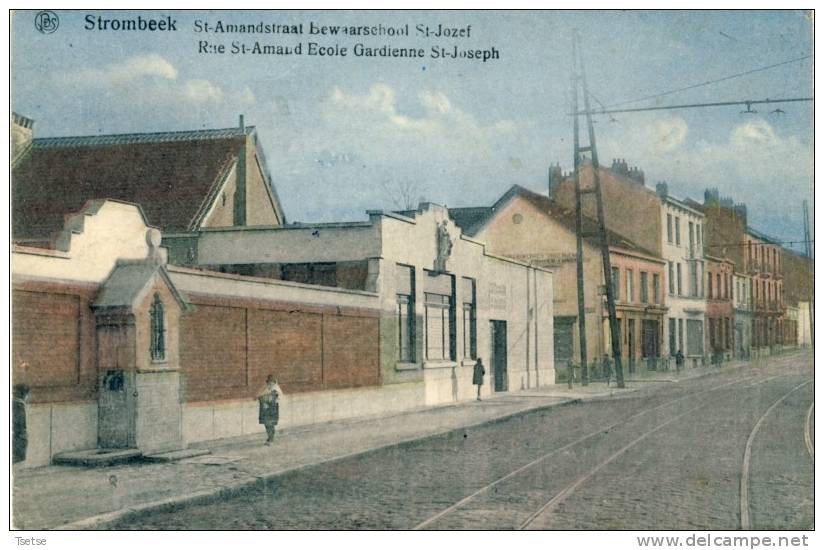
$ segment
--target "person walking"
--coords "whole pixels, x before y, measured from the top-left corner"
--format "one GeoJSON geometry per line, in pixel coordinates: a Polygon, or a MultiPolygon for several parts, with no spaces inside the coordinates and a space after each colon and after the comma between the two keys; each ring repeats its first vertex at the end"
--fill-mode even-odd
{"type": "Polygon", "coordinates": [[[606,380],[607,385],[609,388],[612,371],[612,362],[610,358],[607,354],[604,354],[602,361],[602,366],[603,374],[606,380]]]}
{"type": "Polygon", "coordinates": [[[683,368],[684,362],[684,356],[680,348],[678,350],[675,356],[676,364],[676,370],[680,373],[683,368]]]}
{"type": "Polygon", "coordinates": [[[477,386],[477,401],[481,401],[481,388],[484,381],[485,369],[481,358],[478,358],[474,366],[473,375],[473,384],[477,386]]]}
{"type": "Polygon", "coordinates": [[[273,375],[269,375],[266,381],[266,385],[260,393],[256,396],[259,402],[259,423],[264,425],[266,430],[267,436],[266,445],[271,445],[274,439],[275,431],[279,418],[279,398],[282,397],[283,393],[277,381],[273,375]]]}

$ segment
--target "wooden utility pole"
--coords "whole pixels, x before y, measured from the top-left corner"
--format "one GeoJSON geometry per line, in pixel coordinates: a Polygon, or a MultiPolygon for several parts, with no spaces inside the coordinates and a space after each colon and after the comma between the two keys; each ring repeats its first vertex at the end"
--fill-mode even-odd
{"type": "Polygon", "coordinates": [[[586,333],[583,256],[583,238],[596,237],[600,244],[609,321],[613,360],[615,367],[616,381],[619,388],[625,387],[621,357],[621,345],[618,321],[615,306],[615,300],[609,251],[609,243],[607,237],[595,134],[583,61],[580,50],[580,37],[576,29],[573,33],[573,78],[574,181],[576,193],[577,266],[579,326],[581,349],[581,372],[582,384],[586,385],[588,381],[586,342],[586,333]],[[592,234],[584,233],[582,198],[588,194],[594,194],[596,200],[597,218],[597,230],[592,234]],[[580,166],[585,152],[590,153],[593,178],[592,186],[582,190],[580,183],[580,166]],[[579,132],[579,118],[578,91],[579,85],[582,92],[589,144],[581,147],[579,132]]]}
{"type": "MultiPolygon", "coordinates": [[[[812,261],[813,252],[812,251],[811,234],[810,229],[808,209],[808,204],[807,200],[803,200],[803,207],[804,236],[805,246],[805,254],[808,260],[812,261]]],[[[814,346],[814,285],[810,285],[813,293],[810,297],[809,309],[808,313],[809,317],[810,331],[810,340],[811,346],[814,346]]]]}

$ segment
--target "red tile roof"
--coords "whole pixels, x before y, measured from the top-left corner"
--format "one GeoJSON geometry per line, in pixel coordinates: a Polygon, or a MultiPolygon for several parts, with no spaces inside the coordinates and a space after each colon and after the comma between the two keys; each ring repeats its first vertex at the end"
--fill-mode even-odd
{"type": "Polygon", "coordinates": [[[253,127],[201,131],[35,139],[29,152],[14,165],[12,176],[12,238],[16,241],[43,241],[62,229],[65,215],[79,211],[89,199],[115,199],[139,204],[143,208],[149,223],[165,232],[191,231],[196,214],[213,195],[216,187],[221,183],[237,158],[241,147],[253,127]]]}

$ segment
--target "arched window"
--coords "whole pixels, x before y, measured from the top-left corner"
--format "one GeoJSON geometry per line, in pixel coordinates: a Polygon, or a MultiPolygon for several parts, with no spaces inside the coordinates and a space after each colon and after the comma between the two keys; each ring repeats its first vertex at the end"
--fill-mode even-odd
{"type": "Polygon", "coordinates": [[[150,309],[151,339],[150,353],[152,361],[163,361],[165,358],[165,313],[164,306],[159,294],[155,294],[153,302],[150,309]]]}

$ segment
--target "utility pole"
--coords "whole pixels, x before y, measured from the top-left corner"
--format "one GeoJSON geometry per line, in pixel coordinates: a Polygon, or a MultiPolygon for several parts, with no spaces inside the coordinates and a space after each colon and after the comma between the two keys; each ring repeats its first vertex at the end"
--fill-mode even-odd
{"type": "MultiPolygon", "coordinates": [[[[811,235],[809,223],[808,205],[808,201],[804,199],[803,204],[804,239],[805,243],[805,254],[808,260],[812,261],[812,250],[811,235]]],[[[813,293],[810,297],[809,310],[810,339],[811,346],[814,346],[814,285],[810,285],[813,293]]]]}
{"type": "MultiPolygon", "coordinates": [[[[580,156],[579,143],[580,139],[579,116],[573,116],[574,149],[574,178],[576,202],[576,249],[578,317],[581,372],[581,386],[588,386],[588,367],[585,308],[584,274],[583,256],[584,252],[583,245],[583,229],[582,192],[580,184],[580,156]]],[[[574,31],[573,42],[573,50],[572,91],[574,107],[574,112],[578,112],[578,78],[576,65],[577,61],[577,31],[574,31]]]]}
{"type": "Polygon", "coordinates": [[[616,374],[616,381],[619,388],[625,387],[621,357],[621,345],[611,275],[612,271],[609,253],[609,244],[606,231],[595,134],[583,61],[580,50],[580,37],[576,29],[573,33],[573,93],[574,181],[576,193],[577,266],[579,326],[581,347],[581,376],[583,385],[588,384],[586,341],[586,333],[583,256],[583,238],[596,236],[600,243],[613,357],[616,374]],[[597,213],[597,231],[593,234],[585,234],[583,222],[583,195],[595,194],[597,213]],[[580,167],[583,159],[582,153],[590,152],[593,177],[592,187],[582,189],[580,183],[580,167]],[[589,145],[581,147],[579,132],[579,120],[578,89],[580,85],[582,91],[587,128],[589,145]]]}

